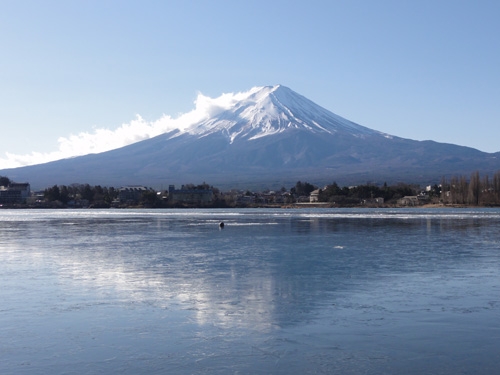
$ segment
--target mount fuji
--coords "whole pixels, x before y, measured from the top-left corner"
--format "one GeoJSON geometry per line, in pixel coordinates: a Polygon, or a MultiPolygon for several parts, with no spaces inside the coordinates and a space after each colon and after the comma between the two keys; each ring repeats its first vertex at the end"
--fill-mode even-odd
{"type": "Polygon", "coordinates": [[[160,188],[172,184],[197,183],[204,181],[219,187],[251,188],[291,186],[300,180],[318,184],[335,182],[347,184],[374,182],[438,183],[442,176],[467,175],[476,170],[484,174],[492,174],[500,169],[500,153],[486,153],[472,148],[430,141],[417,141],[393,136],[356,124],[321,107],[285,86],[257,87],[240,94],[228,107],[212,108],[211,116],[182,129],[175,129],[155,137],[114,150],[24,167],[0,170],[0,174],[16,181],[29,181],[34,188],[43,188],[57,184],[88,183],[92,185],[116,186],[138,184],[160,188]]]}

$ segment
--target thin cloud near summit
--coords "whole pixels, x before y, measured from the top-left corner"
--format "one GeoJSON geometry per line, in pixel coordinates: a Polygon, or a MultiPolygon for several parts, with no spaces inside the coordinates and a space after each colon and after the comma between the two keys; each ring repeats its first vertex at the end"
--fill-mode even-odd
{"type": "Polygon", "coordinates": [[[95,129],[91,132],[82,132],[58,138],[58,149],[54,151],[45,153],[34,151],[28,154],[17,154],[6,152],[4,157],[0,159],[0,169],[14,168],[37,164],[94,153],[99,153],[123,147],[176,129],[184,130],[191,125],[211,117],[229,108],[237,101],[253,92],[258,88],[254,88],[246,92],[232,93],[225,93],[216,98],[211,98],[199,92],[194,102],[195,107],[192,111],[182,114],[175,118],[165,115],[155,121],[147,121],[138,114],[135,119],[123,124],[115,129],[99,128],[95,129]]]}

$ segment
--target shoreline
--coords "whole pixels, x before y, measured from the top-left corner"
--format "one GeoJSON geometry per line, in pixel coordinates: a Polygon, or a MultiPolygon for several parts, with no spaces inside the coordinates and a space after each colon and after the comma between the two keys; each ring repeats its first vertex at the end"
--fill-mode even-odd
{"type": "Polygon", "coordinates": [[[49,205],[45,206],[35,206],[19,204],[15,205],[0,205],[0,210],[4,209],[23,210],[32,209],[30,210],[65,209],[100,209],[104,210],[109,209],[113,209],[117,210],[124,209],[136,209],[138,210],[145,209],[215,209],[219,208],[226,209],[255,209],[262,208],[285,209],[321,208],[330,209],[342,209],[346,208],[353,209],[362,209],[366,208],[377,209],[402,209],[406,208],[423,209],[431,209],[438,208],[442,209],[451,208],[500,208],[500,205],[477,205],[455,204],[431,203],[411,206],[395,205],[337,205],[326,202],[318,202],[310,203],[305,202],[301,203],[281,204],[270,204],[256,205],[223,207],[207,206],[195,206],[155,207],[135,205],[128,206],[92,207],[81,207],[53,206],[49,205]]]}

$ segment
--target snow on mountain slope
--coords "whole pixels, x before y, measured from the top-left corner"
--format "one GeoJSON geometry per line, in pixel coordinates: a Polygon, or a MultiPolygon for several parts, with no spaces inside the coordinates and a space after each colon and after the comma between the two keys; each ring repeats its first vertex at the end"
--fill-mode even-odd
{"type": "Polygon", "coordinates": [[[331,134],[340,133],[360,137],[371,135],[387,136],[377,131],[361,126],[332,113],[286,87],[281,85],[274,86],[256,87],[240,95],[240,100],[234,102],[231,107],[225,109],[206,120],[201,121],[176,134],[175,137],[185,133],[202,137],[215,133],[222,132],[229,140],[231,144],[236,138],[252,140],[283,132],[289,129],[301,129],[316,133],[327,133],[331,134]]]}
{"type": "Polygon", "coordinates": [[[96,185],[117,186],[131,184],[154,186],[204,181],[223,187],[266,185],[271,186],[286,186],[300,180],[308,180],[317,184],[335,182],[347,184],[363,183],[367,181],[384,182],[398,181],[435,183],[444,176],[469,174],[473,171],[491,175],[500,169],[500,155],[484,153],[471,148],[428,141],[417,141],[394,137],[356,124],[330,112],[284,86],[255,87],[244,93],[226,94],[214,99],[200,95],[196,103],[197,109],[179,126],[165,127],[163,134],[113,150],[36,165],[0,171],[0,175],[5,175],[16,181],[29,181],[33,187],[42,188],[56,184],[87,183],[96,185]]]}

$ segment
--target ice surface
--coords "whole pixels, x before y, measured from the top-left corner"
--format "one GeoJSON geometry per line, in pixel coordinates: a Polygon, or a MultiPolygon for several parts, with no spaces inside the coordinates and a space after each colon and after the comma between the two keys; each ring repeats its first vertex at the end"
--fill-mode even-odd
{"type": "Polygon", "coordinates": [[[273,374],[339,373],[350,374],[494,373],[500,364],[498,353],[500,210],[341,210],[305,210],[0,210],[0,374],[90,373],[273,374]]]}

